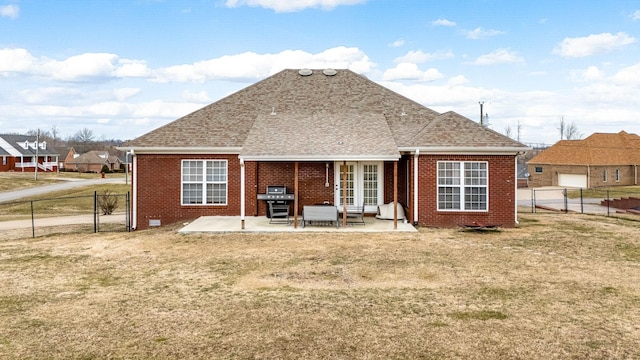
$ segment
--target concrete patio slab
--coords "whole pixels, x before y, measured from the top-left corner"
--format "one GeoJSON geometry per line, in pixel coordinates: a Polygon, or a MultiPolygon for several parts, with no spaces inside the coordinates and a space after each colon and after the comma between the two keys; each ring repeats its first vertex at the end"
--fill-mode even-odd
{"type": "Polygon", "coordinates": [[[294,228],[293,223],[293,219],[288,223],[269,223],[269,219],[264,216],[245,218],[245,230],[241,229],[241,220],[239,216],[203,216],[188,224],[178,231],[180,233],[204,233],[227,232],[418,232],[411,224],[399,220],[397,229],[393,230],[393,220],[382,220],[371,217],[365,217],[365,224],[349,224],[345,227],[336,228],[335,223],[331,224],[320,224],[308,225],[302,228],[302,219],[298,218],[298,227],[294,228]]]}

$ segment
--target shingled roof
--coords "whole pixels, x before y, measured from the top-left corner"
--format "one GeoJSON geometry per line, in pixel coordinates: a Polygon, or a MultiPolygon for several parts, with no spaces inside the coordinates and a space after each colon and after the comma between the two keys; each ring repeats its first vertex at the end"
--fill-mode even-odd
{"type": "Polygon", "coordinates": [[[524,145],[453,112],[440,114],[349,70],[322,71],[318,70],[301,71],[289,69],[282,71],[203,108],[137,138],[124,145],[128,149],[132,148],[137,152],[166,152],[211,151],[237,153],[243,158],[269,160],[320,159],[324,160],[373,159],[398,159],[401,151],[434,148],[463,149],[481,151],[522,151],[528,149],[524,145]]]}
{"type": "MultiPolygon", "coordinates": [[[[35,136],[18,135],[14,134],[0,134],[0,148],[3,148],[6,153],[12,156],[36,156],[35,142],[36,138],[35,136]]],[[[48,156],[59,155],[57,151],[47,146],[45,141],[40,141],[37,151],[39,156],[48,156]]]]}
{"type": "Polygon", "coordinates": [[[528,164],[584,165],[634,165],[640,163],[640,136],[622,131],[618,133],[595,133],[583,140],[562,140],[542,152],[530,160],[528,164]]]}

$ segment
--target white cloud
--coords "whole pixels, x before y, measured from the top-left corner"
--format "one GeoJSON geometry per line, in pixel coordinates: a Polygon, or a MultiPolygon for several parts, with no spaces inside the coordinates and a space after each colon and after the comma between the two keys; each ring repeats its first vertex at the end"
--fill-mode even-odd
{"type": "Polygon", "coordinates": [[[492,29],[486,30],[480,27],[477,28],[473,30],[471,30],[463,31],[468,39],[474,39],[474,40],[487,38],[490,37],[504,34],[504,32],[498,30],[494,30],[492,29]]]}
{"type": "Polygon", "coordinates": [[[12,49],[6,48],[4,49],[0,49],[0,75],[8,76],[13,73],[26,73],[33,69],[36,60],[27,50],[20,48],[12,49]]]}
{"type": "Polygon", "coordinates": [[[113,90],[113,94],[117,101],[123,101],[132,97],[140,93],[142,89],[138,88],[118,88],[113,90]]]}
{"type": "Polygon", "coordinates": [[[491,53],[479,56],[474,62],[474,64],[479,65],[491,65],[495,64],[516,63],[523,62],[523,60],[517,53],[512,51],[508,49],[498,49],[491,53]]]}
{"type": "Polygon", "coordinates": [[[555,53],[563,57],[584,57],[608,52],[636,42],[636,39],[623,32],[618,32],[617,34],[605,33],[597,34],[593,34],[586,37],[566,38],[554,49],[554,54],[555,53]]]}
{"type": "Polygon", "coordinates": [[[399,57],[394,60],[395,63],[411,62],[414,63],[421,63],[433,60],[449,59],[454,57],[453,53],[450,50],[446,51],[438,51],[434,53],[424,53],[421,49],[416,51],[409,51],[406,55],[399,57]]]}
{"type": "Polygon", "coordinates": [[[153,71],[147,67],[146,62],[142,61],[134,60],[122,59],[118,61],[118,67],[114,69],[113,73],[116,77],[125,78],[147,78],[153,76],[153,71]]]}
{"type": "Polygon", "coordinates": [[[385,81],[408,80],[423,81],[433,81],[444,77],[444,75],[434,68],[431,68],[425,71],[421,71],[415,63],[400,63],[394,68],[386,70],[381,77],[385,81]]]}
{"type": "Polygon", "coordinates": [[[579,81],[586,81],[590,82],[604,79],[605,75],[603,71],[602,71],[596,66],[590,66],[585,70],[572,71],[571,74],[572,79],[579,81]]]}
{"type": "Polygon", "coordinates": [[[45,87],[43,88],[27,89],[18,91],[15,100],[27,103],[28,104],[40,104],[53,103],[60,104],[63,98],[70,99],[78,97],[80,95],[78,90],[64,87],[45,87]]]}
{"type": "Polygon", "coordinates": [[[271,9],[277,12],[294,12],[303,10],[309,8],[320,8],[324,10],[331,10],[338,6],[362,4],[368,0],[225,0],[225,6],[232,8],[242,6],[259,7],[271,9]]]}
{"type": "Polygon", "coordinates": [[[19,17],[20,9],[18,5],[3,5],[5,6],[0,6],[0,17],[7,17],[13,19],[15,19],[19,17]]]}
{"type": "Polygon", "coordinates": [[[211,99],[206,91],[194,92],[192,92],[188,90],[184,90],[181,95],[184,100],[191,102],[206,103],[210,103],[211,99]]]}
{"type": "Polygon", "coordinates": [[[637,10],[633,12],[630,16],[633,20],[640,20],[640,10],[637,10]]]}
{"type": "Polygon", "coordinates": [[[405,42],[403,39],[399,39],[395,41],[392,43],[388,45],[391,47],[400,47],[404,46],[405,42]]]}
{"type": "Polygon", "coordinates": [[[434,20],[432,23],[433,26],[456,27],[456,23],[452,21],[445,19],[439,18],[441,19],[434,20]]]}
{"type": "Polygon", "coordinates": [[[615,83],[622,84],[626,84],[634,86],[640,86],[640,63],[635,65],[623,68],[618,71],[612,78],[615,83]]]}
{"type": "Polygon", "coordinates": [[[117,55],[105,53],[86,53],[79,55],[70,57],[62,61],[50,61],[45,63],[43,67],[47,75],[57,80],[68,81],[83,81],[98,78],[106,78],[111,77],[113,72],[116,68],[114,64],[117,59],[117,55]]]}
{"type": "Polygon", "coordinates": [[[375,66],[363,51],[357,48],[340,47],[330,48],[320,53],[313,54],[300,50],[288,50],[273,54],[260,54],[249,52],[201,61],[191,64],[182,64],[156,70],[158,76],[157,81],[162,82],[172,81],[177,82],[201,82],[215,80],[253,81],[273,74],[286,68],[347,68],[359,73],[369,73],[375,66]]]}

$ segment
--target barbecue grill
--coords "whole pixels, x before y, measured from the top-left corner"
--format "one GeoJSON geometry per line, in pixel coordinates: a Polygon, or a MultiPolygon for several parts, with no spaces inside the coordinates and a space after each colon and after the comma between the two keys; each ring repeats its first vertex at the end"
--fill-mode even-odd
{"type": "MultiPolygon", "coordinates": [[[[274,205],[281,206],[285,205],[288,209],[289,202],[294,200],[294,194],[287,192],[286,186],[266,186],[266,193],[262,194],[257,194],[257,199],[267,201],[265,202],[270,202],[274,205]]],[[[269,206],[267,206],[267,217],[270,218],[269,206]]]]}

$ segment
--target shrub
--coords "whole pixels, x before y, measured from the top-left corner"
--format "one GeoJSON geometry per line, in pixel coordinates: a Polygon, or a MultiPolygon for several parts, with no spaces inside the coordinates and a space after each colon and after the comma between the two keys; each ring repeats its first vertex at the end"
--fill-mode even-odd
{"type": "Polygon", "coordinates": [[[109,190],[105,190],[103,194],[98,195],[98,205],[101,210],[103,215],[109,215],[113,213],[117,209],[118,205],[118,197],[109,190]]]}

